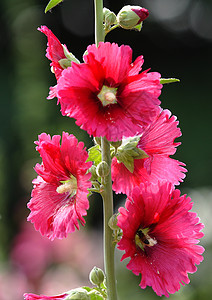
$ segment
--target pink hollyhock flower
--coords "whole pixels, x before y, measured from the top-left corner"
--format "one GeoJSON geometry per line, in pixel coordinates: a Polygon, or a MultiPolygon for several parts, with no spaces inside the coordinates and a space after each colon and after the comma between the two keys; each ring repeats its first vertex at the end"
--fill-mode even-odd
{"type": "Polygon", "coordinates": [[[123,45],[119,47],[116,43],[105,43],[101,42],[98,47],[91,45],[87,47],[87,53],[84,57],[85,63],[80,64],[72,63],[72,67],[64,70],[58,81],[57,88],[62,114],[76,119],[76,124],[95,137],[104,136],[111,141],[121,140],[124,136],[126,137],[134,135],[141,131],[141,126],[151,123],[158,111],[160,102],[158,98],[161,92],[160,74],[156,72],[149,72],[147,70],[140,73],[143,62],[143,56],[138,57],[132,64],[132,49],[128,46],[123,45]]]}
{"type": "Polygon", "coordinates": [[[57,296],[52,296],[38,295],[29,293],[25,293],[24,295],[24,299],[27,300],[38,300],[36,299],[41,300],[57,300],[66,299],[68,295],[68,294],[65,293],[57,296]]]}
{"type": "Polygon", "coordinates": [[[176,147],[181,144],[178,142],[173,142],[176,138],[181,136],[181,130],[177,127],[179,122],[177,121],[175,116],[171,116],[170,110],[163,110],[151,124],[145,128],[138,144],[137,147],[145,152],[149,156],[142,159],[134,159],[134,170],[132,174],[121,161],[119,163],[116,157],[113,158],[112,163],[112,170],[113,190],[117,193],[123,193],[129,195],[134,187],[145,181],[156,182],[159,180],[166,180],[176,185],[183,181],[185,176],[184,172],[188,171],[182,166],[186,165],[177,160],[170,158],[169,155],[173,155],[176,151],[176,147]]]}
{"type": "Polygon", "coordinates": [[[202,255],[204,248],[198,245],[198,239],[205,235],[200,231],[204,226],[199,220],[196,213],[190,211],[192,207],[191,199],[185,195],[180,196],[180,190],[173,190],[171,183],[164,182],[155,184],[146,183],[134,188],[132,196],[127,199],[125,207],[119,208],[118,225],[123,231],[123,235],[118,245],[118,249],[126,251],[121,260],[130,257],[130,260],[126,267],[137,275],[142,274],[140,288],[151,286],[158,296],[164,295],[168,297],[170,293],[174,293],[180,289],[180,282],[182,285],[189,283],[188,273],[193,273],[197,270],[197,266],[203,259],[202,255]]]}
{"type": "Polygon", "coordinates": [[[75,228],[79,229],[78,219],[83,226],[85,223],[83,216],[87,215],[86,211],[89,207],[89,203],[87,197],[88,193],[87,189],[91,187],[91,183],[89,180],[91,174],[87,172],[93,162],[86,162],[88,155],[85,149],[83,149],[84,144],[80,142],[72,135],[63,132],[61,146],[60,145],[60,136],[56,135],[52,137],[44,133],[39,136],[39,141],[36,142],[37,146],[36,149],[40,154],[42,158],[42,164],[36,164],[35,170],[39,176],[33,181],[34,185],[31,199],[27,206],[31,211],[28,220],[34,223],[35,229],[40,231],[41,234],[46,236],[52,240],[56,237],[61,238],[66,237],[67,233],[73,232],[75,228]]]}

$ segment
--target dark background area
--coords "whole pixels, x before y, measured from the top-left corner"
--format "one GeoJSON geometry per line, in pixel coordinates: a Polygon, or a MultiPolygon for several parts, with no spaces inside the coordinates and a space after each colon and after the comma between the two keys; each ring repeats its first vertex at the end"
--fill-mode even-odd
{"type": "MultiPolygon", "coordinates": [[[[32,187],[31,181],[36,175],[33,169],[36,162],[40,162],[39,156],[36,152],[34,142],[40,133],[61,134],[63,130],[75,134],[78,139],[83,141],[88,148],[92,145],[92,141],[85,132],[77,128],[73,120],[62,116],[55,100],[46,100],[49,86],[55,85],[55,77],[50,71],[48,60],[45,56],[47,38],[35,29],[42,25],[48,26],[59,39],[62,44],[66,44],[69,50],[80,60],[88,45],[94,43],[94,27],[93,0],[67,0],[50,12],[44,15],[44,10],[48,1],[28,0],[1,0],[0,5],[0,88],[1,92],[0,121],[0,259],[4,265],[10,258],[10,253],[15,236],[20,232],[22,225],[28,214],[26,206],[29,199],[32,187]]],[[[189,191],[194,198],[199,215],[207,225],[205,230],[206,236],[203,240],[209,251],[205,254],[206,263],[200,267],[199,275],[192,275],[193,286],[179,295],[180,299],[208,299],[211,292],[212,275],[211,271],[211,231],[210,226],[212,175],[212,134],[211,116],[212,106],[211,92],[212,86],[212,61],[211,57],[212,49],[212,0],[171,0],[115,1],[104,1],[104,6],[109,8],[116,13],[126,4],[139,5],[149,9],[150,17],[145,21],[141,32],[129,31],[122,29],[117,29],[106,36],[107,41],[130,45],[133,49],[134,60],[138,55],[144,55],[144,69],[161,72],[163,78],[172,77],[179,78],[181,82],[164,86],[160,99],[162,108],[167,108],[178,118],[183,136],[179,139],[183,144],[178,148],[175,158],[186,163],[188,172],[184,182],[180,187],[183,191],[189,191]]],[[[87,219],[90,229],[96,229],[97,223],[101,228],[101,201],[92,196],[91,207],[87,219]]],[[[152,292],[148,289],[144,292],[137,288],[139,281],[138,277],[134,286],[134,276],[128,271],[124,269],[120,276],[126,275],[134,288],[135,296],[131,299],[138,299],[143,296],[152,298],[152,292]]],[[[129,299],[131,290],[120,287],[121,299],[129,299]]],[[[116,203],[120,203],[122,199],[118,197],[116,203]]]]}

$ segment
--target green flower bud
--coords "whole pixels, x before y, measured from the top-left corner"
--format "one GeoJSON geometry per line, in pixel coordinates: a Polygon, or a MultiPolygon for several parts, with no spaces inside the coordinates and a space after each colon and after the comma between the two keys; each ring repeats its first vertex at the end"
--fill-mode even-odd
{"type": "Polygon", "coordinates": [[[99,286],[104,280],[105,279],[104,272],[99,268],[95,266],[91,271],[89,275],[89,279],[92,284],[95,285],[99,286]]]}
{"type": "Polygon", "coordinates": [[[94,165],[92,165],[90,169],[89,167],[88,173],[89,171],[92,175],[90,180],[93,181],[97,180],[98,178],[96,171],[96,166],[94,165]]]}
{"type": "Polygon", "coordinates": [[[90,300],[90,297],[88,293],[85,289],[81,288],[76,288],[78,289],[74,289],[68,292],[68,296],[65,298],[63,299],[66,300],[90,300]]]}
{"type": "Polygon", "coordinates": [[[126,5],[128,6],[124,6],[119,12],[117,16],[117,22],[119,25],[120,26],[125,29],[135,29],[140,30],[142,26],[142,22],[147,18],[149,14],[148,10],[139,6],[134,6],[126,5]],[[140,26],[137,25],[141,24],[140,25],[140,26]]]}
{"type": "Polygon", "coordinates": [[[99,177],[105,177],[109,174],[110,170],[109,166],[108,166],[107,162],[103,161],[99,163],[96,169],[96,172],[99,177]]]}
{"type": "Polygon", "coordinates": [[[116,17],[115,13],[106,8],[103,8],[103,22],[107,25],[105,26],[110,26],[116,23],[116,17]]]}
{"type": "Polygon", "coordinates": [[[119,214],[115,214],[109,219],[108,226],[113,230],[120,230],[120,227],[117,226],[117,220],[118,222],[117,217],[119,214]]]}

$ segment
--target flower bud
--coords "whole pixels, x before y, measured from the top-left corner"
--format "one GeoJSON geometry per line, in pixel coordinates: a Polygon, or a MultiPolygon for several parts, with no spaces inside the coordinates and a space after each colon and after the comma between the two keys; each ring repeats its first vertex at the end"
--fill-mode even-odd
{"type": "Polygon", "coordinates": [[[105,177],[109,174],[110,170],[109,166],[108,166],[107,162],[103,161],[99,163],[96,169],[96,172],[99,177],[105,177]]]}
{"type": "Polygon", "coordinates": [[[66,300],[90,300],[90,297],[88,293],[85,289],[81,288],[76,288],[78,289],[74,289],[68,292],[68,296],[65,298],[63,299],[66,300]]]}
{"type": "Polygon", "coordinates": [[[96,171],[96,166],[94,165],[92,165],[90,169],[89,167],[88,173],[89,171],[91,173],[91,177],[90,180],[93,181],[97,180],[98,178],[96,171]]]}
{"type": "Polygon", "coordinates": [[[110,26],[116,23],[116,17],[115,13],[106,8],[103,8],[103,22],[108,26],[110,26]]]}
{"type": "Polygon", "coordinates": [[[128,6],[124,6],[119,12],[117,16],[117,21],[120,26],[125,29],[141,29],[143,20],[144,20],[148,17],[149,13],[148,10],[139,6],[134,6],[126,5],[128,6]],[[140,25],[140,26],[137,25],[141,24],[140,25]]]}
{"type": "Polygon", "coordinates": [[[105,279],[104,272],[99,268],[95,266],[91,271],[89,275],[89,279],[92,284],[95,285],[99,286],[104,280],[105,279]]]}
{"type": "Polygon", "coordinates": [[[120,230],[120,227],[117,226],[117,221],[118,223],[117,217],[119,214],[120,213],[116,214],[112,215],[113,216],[109,219],[108,226],[113,230],[120,230]]]}

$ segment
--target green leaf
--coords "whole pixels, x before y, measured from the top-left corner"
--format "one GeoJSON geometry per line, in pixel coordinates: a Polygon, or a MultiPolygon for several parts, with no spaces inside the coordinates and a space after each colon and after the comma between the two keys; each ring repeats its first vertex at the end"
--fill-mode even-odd
{"type": "Polygon", "coordinates": [[[99,300],[106,299],[101,295],[100,294],[95,288],[92,288],[85,286],[81,288],[85,289],[88,293],[89,292],[90,299],[93,300],[99,300]]]}
{"type": "Polygon", "coordinates": [[[90,299],[93,300],[100,300],[105,299],[101,296],[96,294],[90,294],[90,299]]]}
{"type": "Polygon", "coordinates": [[[89,157],[88,157],[87,161],[91,161],[95,163],[94,164],[96,167],[101,161],[101,152],[100,147],[98,144],[94,146],[89,149],[88,150],[89,157]]]}
{"type": "Polygon", "coordinates": [[[47,13],[47,12],[58,4],[64,0],[52,0],[50,1],[49,2],[46,7],[45,9],[45,13],[47,13]]]}
{"type": "Polygon", "coordinates": [[[161,78],[160,81],[161,84],[165,84],[169,83],[180,82],[180,80],[175,78],[161,78]]]}

